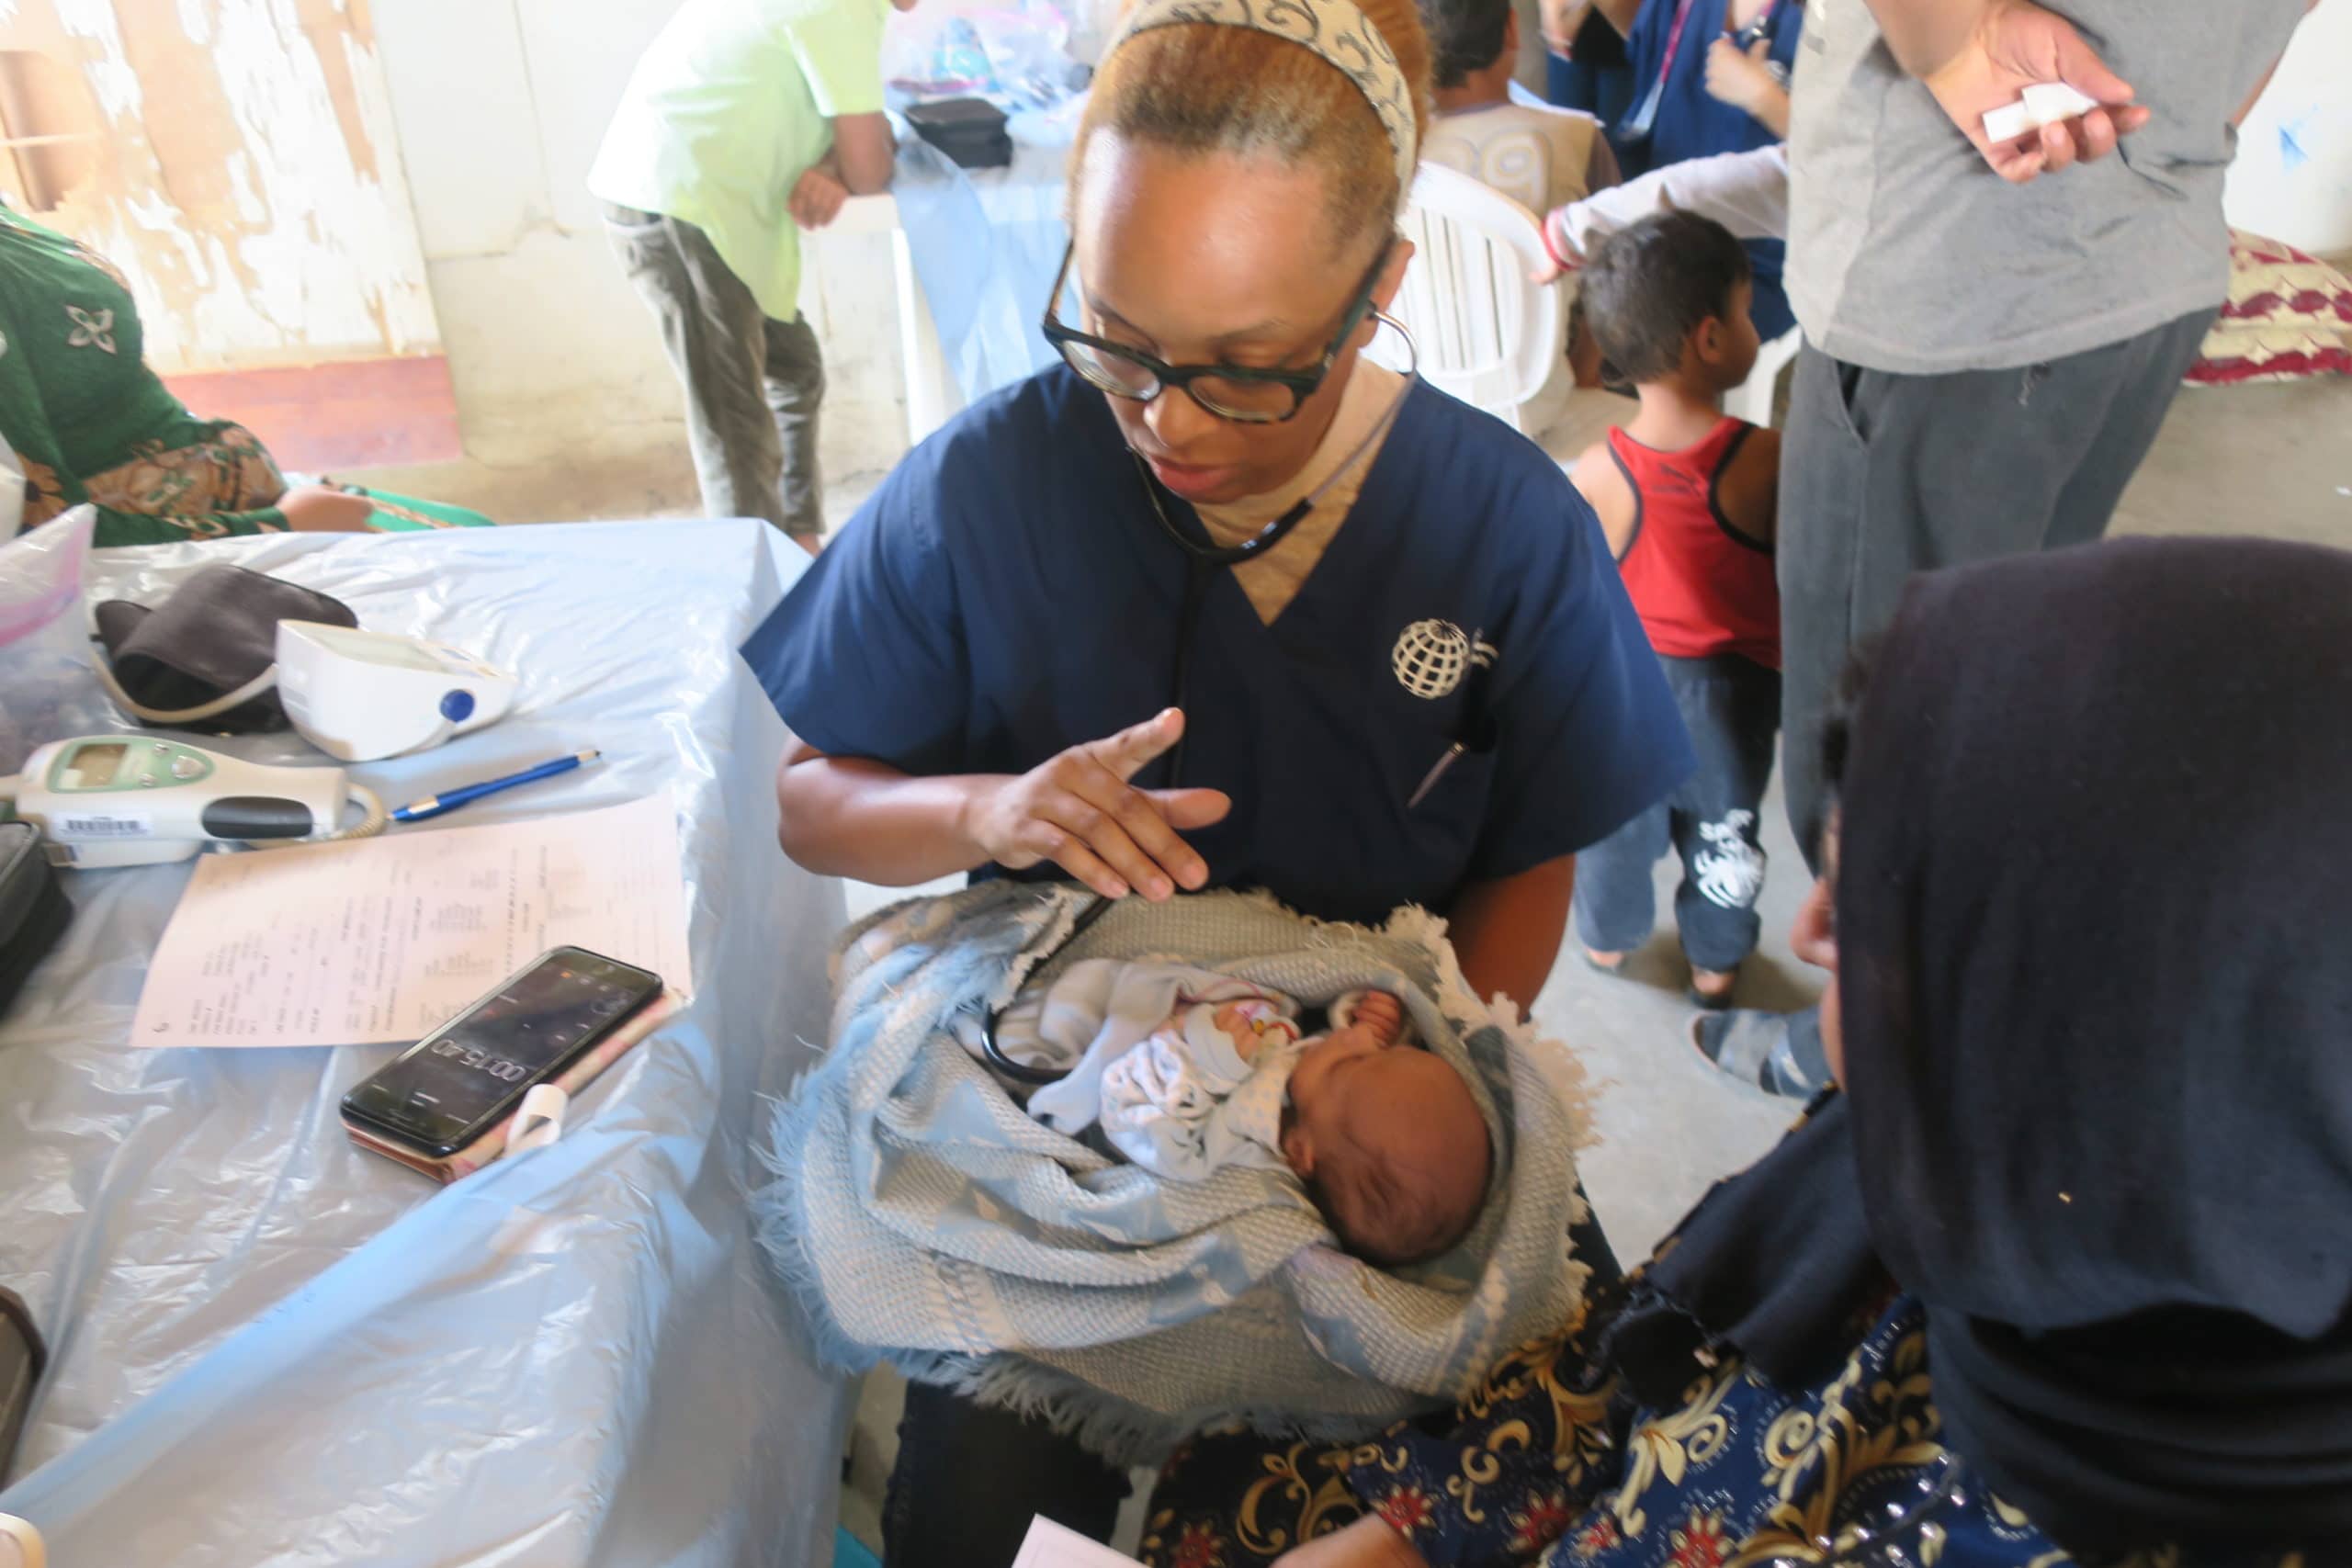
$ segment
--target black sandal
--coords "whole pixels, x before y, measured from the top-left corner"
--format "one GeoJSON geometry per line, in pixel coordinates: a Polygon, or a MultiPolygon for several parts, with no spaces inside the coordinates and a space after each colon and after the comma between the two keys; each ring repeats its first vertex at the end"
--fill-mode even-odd
{"type": "Polygon", "coordinates": [[[1785,1098],[1808,1100],[1822,1086],[1799,1062],[1792,1020],[1807,1016],[1728,1007],[1720,1010],[1703,1010],[1692,1016],[1686,1030],[1689,1040],[1716,1069],[1743,1083],[1785,1098]]]}

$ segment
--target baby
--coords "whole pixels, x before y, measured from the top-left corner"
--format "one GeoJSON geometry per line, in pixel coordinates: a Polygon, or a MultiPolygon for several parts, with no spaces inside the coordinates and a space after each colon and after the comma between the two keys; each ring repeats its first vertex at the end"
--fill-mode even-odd
{"type": "Polygon", "coordinates": [[[1492,1164],[1485,1122],[1466,1082],[1442,1058],[1403,1042],[1406,1017],[1399,998],[1381,990],[1352,993],[1330,1006],[1329,1032],[1302,1040],[1294,1002],[1245,982],[1172,965],[1089,960],[1071,965],[1044,997],[1033,1028],[1071,1044],[1094,1021],[1077,1068],[1031,1097],[1030,1112],[1068,1135],[1098,1124],[1108,1145],[1134,1163],[1177,1179],[1199,1180],[1229,1165],[1291,1168],[1299,1178],[1346,1249],[1385,1267],[1421,1261],[1447,1251],[1471,1229],[1482,1204],[1492,1164]]]}

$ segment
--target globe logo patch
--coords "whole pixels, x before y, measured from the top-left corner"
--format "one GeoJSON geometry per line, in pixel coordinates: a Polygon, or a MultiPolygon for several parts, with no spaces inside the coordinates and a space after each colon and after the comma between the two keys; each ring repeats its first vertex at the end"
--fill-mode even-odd
{"type": "Polygon", "coordinates": [[[1402,687],[1417,697],[1434,700],[1452,694],[1462,683],[1472,663],[1474,639],[1455,624],[1441,619],[1423,619],[1408,625],[1400,634],[1392,653],[1392,668],[1402,687]]]}

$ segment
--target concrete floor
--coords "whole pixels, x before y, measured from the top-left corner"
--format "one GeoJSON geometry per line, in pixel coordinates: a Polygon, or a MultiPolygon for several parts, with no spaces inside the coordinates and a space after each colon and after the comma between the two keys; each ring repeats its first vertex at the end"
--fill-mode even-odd
{"type": "MultiPolygon", "coordinates": [[[[616,432],[615,445],[535,461],[484,461],[471,457],[450,461],[335,472],[334,478],[473,508],[504,525],[585,520],[658,518],[699,515],[702,509],[683,424],[616,432]]],[[[835,476],[824,488],[828,527],[843,525],[884,476],[878,471],[835,476]]]]}
{"type": "MultiPolygon", "coordinates": [[[[2213,389],[2187,387],[2176,400],[2157,444],[2121,503],[2114,531],[2158,534],[2246,532],[2352,547],[2352,377],[2323,382],[2213,389]]],[[[699,504],[680,425],[668,440],[630,432],[626,445],[520,464],[460,461],[342,472],[339,477],[476,508],[504,523],[694,514],[699,504]]],[[[1623,402],[1605,393],[1579,393],[1548,445],[1571,456],[1623,414],[1623,402]]],[[[826,488],[828,521],[838,527],[874,488],[880,474],[841,475],[826,488]]]]}
{"type": "Polygon", "coordinates": [[[2204,534],[2266,536],[2352,548],[2352,377],[2323,382],[2219,389],[2186,388],[2176,400],[2158,441],[2127,491],[2114,525],[2114,532],[2161,535],[2204,534]]]}
{"type": "MultiPolygon", "coordinates": [[[[1585,1182],[1614,1247],[1628,1263],[1641,1258],[1713,1181],[1747,1164],[1774,1141],[1795,1108],[1718,1077],[1685,1043],[1684,969],[1670,930],[1670,872],[1660,866],[1660,908],[1668,919],[1623,978],[1604,977],[1566,956],[1533,1010],[1544,1032],[1576,1048],[1602,1089],[1595,1116],[1600,1141],[1582,1159],[1585,1182]]],[[[2184,390],[2118,513],[2118,533],[2267,535],[2352,547],[2352,378],[2324,384],[2184,390]]],[[[476,506],[512,521],[684,513],[694,509],[693,485],[681,446],[657,453],[605,453],[527,470],[460,464],[371,475],[378,482],[476,506]]],[[[1816,992],[1820,977],[1790,956],[1785,933],[1804,889],[1804,869],[1778,804],[1765,812],[1771,872],[1763,899],[1766,942],[1743,977],[1742,1002],[1772,1009],[1800,1006],[1816,992]]],[[[862,1390],[842,1517],[853,1532],[874,1543],[882,1481],[894,1454],[899,1390],[894,1379],[876,1376],[862,1390]]],[[[1596,435],[1625,405],[1602,394],[1589,394],[1552,445],[1572,451],[1596,435]]],[[[828,513],[837,526],[875,482],[873,475],[829,490],[828,513]]],[[[899,896],[854,886],[853,910],[899,896]]]]}

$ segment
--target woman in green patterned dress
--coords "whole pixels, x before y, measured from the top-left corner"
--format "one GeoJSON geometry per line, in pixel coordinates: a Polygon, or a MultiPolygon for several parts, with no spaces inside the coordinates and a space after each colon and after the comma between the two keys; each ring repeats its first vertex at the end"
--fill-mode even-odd
{"type": "Polygon", "coordinates": [[[95,543],[106,547],[285,531],[399,531],[490,525],[490,519],[469,511],[351,487],[308,484],[291,487],[257,437],[239,424],[194,417],[142,360],[142,335],[135,304],[119,271],[93,251],[0,207],[0,429],[25,474],[23,525],[36,526],[86,501],[97,509],[95,543]]]}

